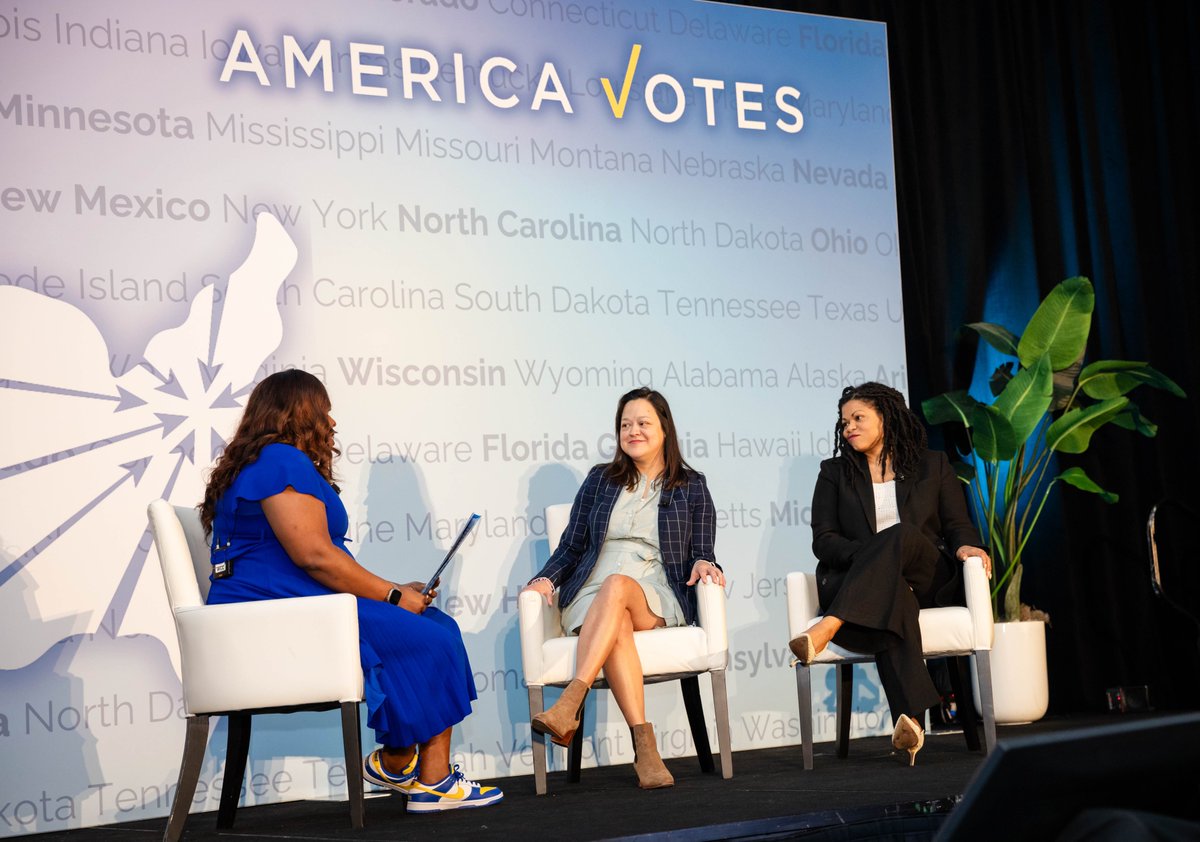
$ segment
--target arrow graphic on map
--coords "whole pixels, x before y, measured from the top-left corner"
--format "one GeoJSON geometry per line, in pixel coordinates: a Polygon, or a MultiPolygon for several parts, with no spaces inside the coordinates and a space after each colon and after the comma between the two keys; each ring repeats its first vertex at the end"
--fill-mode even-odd
{"type": "Polygon", "coordinates": [[[0,468],[0,479],[4,479],[47,464],[91,452],[131,438],[161,429],[163,439],[187,419],[183,416],[163,413],[155,413],[159,423],[113,436],[81,444],[19,463],[0,468]]]}
{"type": "Polygon", "coordinates": [[[170,452],[180,454],[162,494],[162,498],[169,500],[185,460],[193,464],[195,463],[195,431],[191,430],[170,452]]]}
{"type": "Polygon", "coordinates": [[[34,558],[48,547],[125,483],[132,479],[136,487],[150,462],[151,456],[118,465],[125,471],[121,477],[31,547],[0,572],[0,587],[17,574],[34,558]]]}
{"type": "Polygon", "coordinates": [[[184,399],[186,395],[173,370],[169,370],[168,375],[165,376],[154,367],[149,361],[144,360],[139,364],[148,371],[162,383],[156,390],[184,399]]]}
{"type": "Polygon", "coordinates": [[[100,400],[113,401],[118,403],[113,412],[118,412],[144,405],[145,401],[122,387],[117,386],[117,395],[90,392],[13,380],[0,381],[0,388],[49,394],[100,400]]]}

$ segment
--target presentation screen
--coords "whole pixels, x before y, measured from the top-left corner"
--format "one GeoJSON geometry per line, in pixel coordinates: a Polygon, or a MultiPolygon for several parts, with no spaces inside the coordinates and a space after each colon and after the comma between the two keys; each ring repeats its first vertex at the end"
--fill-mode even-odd
{"type": "MultiPolygon", "coordinates": [[[[516,615],[517,594],[549,558],[544,507],[571,501],[590,466],[612,459],[617,398],[640,385],[660,390],[671,403],[685,460],[706,476],[717,510],[716,557],[728,576],[729,680],[734,750],[799,742],[783,583],[787,572],[814,568],[808,512],[819,461],[829,456],[841,388],[870,379],[907,389],[885,27],[876,23],[679,0],[446,0],[165,4],[138,0],[48,1],[0,8],[0,220],[0,640],[0,836],[165,815],[178,771],[184,728],[177,641],[144,511],[154,498],[193,506],[256,381],[288,367],[309,370],[329,387],[341,455],[335,466],[357,560],[389,581],[423,580],[473,511],[482,517],[443,581],[436,604],[462,627],[480,698],[454,733],[454,757],[473,779],[529,774],[533,763],[516,615]]],[[[245,804],[344,793],[338,717],[304,713],[256,722],[245,804]]],[[[610,695],[598,692],[583,752],[585,765],[630,762],[629,734],[610,695]]],[[[665,757],[694,754],[677,683],[649,688],[648,705],[665,757]]],[[[193,809],[214,809],[219,795],[225,728],[217,725],[193,809]]],[[[854,703],[858,733],[887,731],[886,707],[871,675],[854,703]]],[[[817,676],[817,739],[833,739],[831,685],[817,676]]]]}

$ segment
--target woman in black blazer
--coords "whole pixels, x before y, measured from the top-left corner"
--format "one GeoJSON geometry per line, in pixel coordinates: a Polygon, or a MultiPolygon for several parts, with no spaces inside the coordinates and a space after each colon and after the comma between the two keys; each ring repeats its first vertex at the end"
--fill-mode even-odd
{"type": "Polygon", "coordinates": [[[803,663],[810,663],[831,640],[852,651],[873,653],[895,725],[893,746],[909,752],[910,766],[923,743],[924,712],[940,700],[924,664],[918,616],[920,608],[962,603],[961,562],[970,556],[980,556],[990,577],[991,560],[980,547],[979,534],[968,518],[963,490],[944,453],[928,451],[924,429],[899,392],[881,383],[869,383],[843,389],[835,431],[834,457],[821,463],[812,506],[813,549],[818,561],[816,573],[819,601],[824,617],[790,643],[793,651],[803,663]]]}
{"type": "Polygon", "coordinates": [[[575,675],[553,707],[533,717],[531,729],[567,746],[578,727],[584,699],[601,668],[633,735],[636,771],[642,789],[672,786],[674,781],[658,754],[653,726],[645,721],[642,669],[632,633],[669,625],[691,625],[697,617],[695,592],[690,587],[703,579],[725,584],[714,554],[715,510],[703,476],[690,468],[682,458],[669,406],[661,393],[642,387],[621,396],[616,412],[616,431],[619,447],[611,463],[593,467],[578,492],[558,548],[525,590],[535,590],[550,602],[557,587],[565,632],[579,635],[575,675]]]}

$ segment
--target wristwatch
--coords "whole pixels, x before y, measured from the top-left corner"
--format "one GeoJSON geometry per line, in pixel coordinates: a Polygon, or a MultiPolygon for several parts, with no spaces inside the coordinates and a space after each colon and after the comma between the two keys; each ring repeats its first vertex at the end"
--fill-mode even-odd
{"type": "Polygon", "coordinates": [[[392,605],[399,605],[402,599],[403,591],[394,585],[389,591],[385,599],[386,602],[392,605]]]}

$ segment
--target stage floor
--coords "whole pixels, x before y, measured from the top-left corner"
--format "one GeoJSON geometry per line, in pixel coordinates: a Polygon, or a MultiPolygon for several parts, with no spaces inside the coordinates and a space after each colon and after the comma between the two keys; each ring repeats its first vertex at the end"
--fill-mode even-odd
{"type": "MultiPolygon", "coordinates": [[[[505,790],[505,801],[492,807],[430,815],[408,815],[399,796],[368,797],[364,830],[352,831],[345,802],[301,801],[239,809],[234,829],[217,832],[214,812],[190,815],[184,840],[352,840],[366,842],[418,839],[462,840],[531,837],[559,840],[595,840],[634,837],[682,840],[786,838],[815,830],[903,820],[914,838],[929,838],[956,801],[983,760],[982,754],[968,752],[961,732],[929,735],[915,767],[906,767],[906,755],[893,752],[888,737],[852,740],[848,759],[837,759],[833,743],[817,743],[814,770],[804,771],[799,746],[736,752],[732,780],[702,773],[693,757],[666,761],[677,782],[673,789],[640,791],[630,765],[583,770],[580,783],[568,783],[565,771],[549,775],[549,794],[535,797],[532,775],[495,781],[505,790]]],[[[36,836],[39,841],[98,842],[161,838],[166,819],[154,819],[36,836]]],[[[999,739],[1115,721],[1111,718],[1049,718],[1033,725],[999,728],[999,739]]]]}

